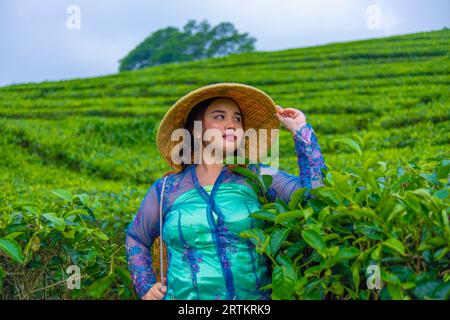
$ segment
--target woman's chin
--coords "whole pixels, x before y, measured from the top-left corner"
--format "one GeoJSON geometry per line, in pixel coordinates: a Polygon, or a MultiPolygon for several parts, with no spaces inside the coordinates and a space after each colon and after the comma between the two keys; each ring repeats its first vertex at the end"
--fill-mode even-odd
{"type": "Polygon", "coordinates": [[[224,152],[230,150],[235,151],[237,147],[237,143],[235,140],[234,142],[230,141],[224,141],[223,147],[224,152]]]}
{"type": "Polygon", "coordinates": [[[225,145],[217,148],[216,151],[222,154],[223,158],[224,159],[229,156],[233,156],[235,152],[236,148],[237,147],[232,144],[227,144],[225,145]]]}
{"type": "Polygon", "coordinates": [[[221,146],[215,145],[214,147],[210,146],[210,148],[215,148],[216,152],[222,153],[224,159],[228,156],[233,156],[235,152],[237,149],[238,145],[236,141],[235,142],[227,141],[223,140],[223,144],[221,146]]]}

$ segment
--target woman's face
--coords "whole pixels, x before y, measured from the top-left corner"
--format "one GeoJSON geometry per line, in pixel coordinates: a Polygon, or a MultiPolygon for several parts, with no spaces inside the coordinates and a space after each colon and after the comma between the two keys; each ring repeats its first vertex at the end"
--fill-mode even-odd
{"type": "Polygon", "coordinates": [[[205,145],[213,144],[217,149],[225,151],[235,151],[241,142],[243,135],[242,115],[237,105],[232,99],[220,98],[211,103],[205,111],[203,117],[203,133],[209,129],[216,129],[220,131],[222,139],[216,142],[215,137],[208,139],[205,135],[205,139],[210,141],[204,141],[205,145]]]}

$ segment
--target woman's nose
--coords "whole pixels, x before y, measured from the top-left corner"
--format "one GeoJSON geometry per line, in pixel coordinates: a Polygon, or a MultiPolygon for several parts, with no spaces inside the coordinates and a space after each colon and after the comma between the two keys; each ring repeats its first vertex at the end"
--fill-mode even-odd
{"type": "Polygon", "coordinates": [[[229,120],[225,127],[225,129],[235,129],[235,126],[232,120],[229,120]]]}

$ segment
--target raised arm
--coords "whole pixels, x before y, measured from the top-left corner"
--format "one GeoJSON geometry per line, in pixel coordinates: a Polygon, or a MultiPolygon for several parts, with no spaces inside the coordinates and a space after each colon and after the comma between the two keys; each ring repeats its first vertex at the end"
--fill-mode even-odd
{"type": "Polygon", "coordinates": [[[128,265],[134,287],[136,292],[141,299],[157,281],[152,262],[152,258],[150,249],[154,241],[159,235],[159,198],[160,190],[159,183],[161,179],[158,179],[148,190],[133,220],[129,225],[126,231],[126,237],[125,242],[128,265]]]}
{"type": "MultiPolygon", "coordinates": [[[[283,108],[277,105],[277,110],[276,115],[278,119],[293,135],[295,146],[295,152],[297,155],[297,162],[300,172],[299,176],[290,174],[285,171],[274,168],[264,164],[260,164],[261,168],[261,174],[269,174],[273,177],[271,186],[267,191],[269,199],[274,201],[277,197],[287,202],[291,199],[291,194],[297,189],[305,187],[309,190],[323,184],[323,175],[321,169],[326,167],[315,132],[310,124],[306,122],[306,116],[302,111],[291,108],[283,108]]],[[[311,194],[306,191],[306,197],[311,199],[311,194]]]]}
{"type": "Polygon", "coordinates": [[[321,171],[322,168],[328,169],[324,162],[323,156],[321,150],[317,137],[311,125],[308,122],[306,125],[297,130],[294,136],[295,150],[297,157],[297,161],[300,172],[301,185],[310,189],[316,188],[318,186],[323,185],[323,175],[321,171]]]}
{"type": "Polygon", "coordinates": [[[306,117],[300,110],[289,108],[284,109],[277,105],[277,117],[283,124],[293,135],[298,166],[300,172],[299,176],[293,175],[281,170],[265,164],[260,164],[261,169],[260,174],[269,174],[273,177],[271,186],[268,190],[268,198],[273,202],[277,197],[288,203],[292,193],[296,190],[303,187],[307,187],[306,197],[311,199],[311,194],[307,191],[323,184],[323,177],[322,168],[328,169],[325,164],[317,138],[311,125],[306,122],[306,117]]]}

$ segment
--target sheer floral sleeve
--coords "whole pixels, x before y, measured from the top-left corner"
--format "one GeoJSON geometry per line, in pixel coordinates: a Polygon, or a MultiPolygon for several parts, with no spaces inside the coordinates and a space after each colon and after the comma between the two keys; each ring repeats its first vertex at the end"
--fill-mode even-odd
{"type": "Polygon", "coordinates": [[[152,262],[152,258],[150,249],[154,241],[159,235],[159,196],[160,192],[159,183],[161,179],[158,179],[148,190],[133,220],[129,225],[126,231],[126,237],[125,242],[128,265],[134,287],[140,299],[157,282],[155,273],[152,262]]]}
{"type": "MultiPolygon", "coordinates": [[[[278,198],[288,202],[293,192],[301,187],[305,187],[309,190],[317,187],[323,184],[323,174],[321,170],[323,168],[327,169],[321,151],[316,135],[311,125],[308,123],[299,129],[293,137],[295,145],[295,149],[300,175],[298,176],[290,174],[282,170],[274,168],[265,164],[261,164],[261,174],[269,174],[273,176],[272,184],[268,191],[268,197],[272,201],[278,198]]],[[[307,190],[306,197],[311,198],[310,194],[307,190]]]]}

